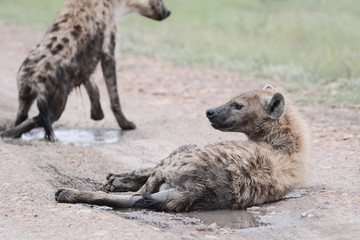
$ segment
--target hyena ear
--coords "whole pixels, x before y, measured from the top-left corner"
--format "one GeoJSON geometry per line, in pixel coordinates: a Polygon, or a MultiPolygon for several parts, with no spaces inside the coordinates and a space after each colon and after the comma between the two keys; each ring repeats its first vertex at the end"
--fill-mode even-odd
{"type": "Polygon", "coordinates": [[[269,116],[273,119],[277,119],[281,117],[284,114],[286,106],[286,102],[285,98],[281,93],[277,92],[278,93],[275,93],[270,101],[266,104],[265,105],[266,110],[269,116]]]}
{"type": "Polygon", "coordinates": [[[275,88],[270,85],[265,85],[263,89],[264,91],[267,90],[275,90],[273,89],[275,88]]]}

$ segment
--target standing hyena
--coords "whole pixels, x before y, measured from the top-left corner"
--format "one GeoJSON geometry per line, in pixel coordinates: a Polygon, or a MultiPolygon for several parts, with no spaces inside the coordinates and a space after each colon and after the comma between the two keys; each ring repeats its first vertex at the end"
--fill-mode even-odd
{"type": "Polygon", "coordinates": [[[264,90],[247,92],[231,100],[218,108],[210,109],[205,113],[214,128],[222,131],[241,132],[248,136],[249,141],[231,141],[208,145],[202,148],[192,145],[183,146],[173,152],[170,156],[163,160],[152,170],[118,175],[110,175],[104,189],[111,191],[138,190],[139,195],[117,195],[100,192],[88,192],[71,189],[59,189],[55,195],[57,201],[67,203],[85,203],[110,206],[117,208],[144,208],[165,211],[186,211],[207,209],[245,208],[250,206],[278,200],[283,196],[304,183],[307,170],[307,131],[298,113],[290,104],[286,104],[284,96],[275,90],[271,86],[267,86],[264,90]]]}
{"type": "Polygon", "coordinates": [[[59,119],[65,107],[68,95],[73,88],[84,84],[91,103],[91,118],[98,121],[104,117],[99,100],[99,92],[97,87],[90,77],[100,61],[110,99],[112,110],[120,127],[125,130],[134,129],[135,124],[127,120],[122,112],[118,95],[114,53],[116,40],[116,15],[121,17],[132,13],[136,13],[157,20],[162,20],[168,17],[170,13],[161,0],[67,0],[64,6],[46,33],[43,39],[25,60],[20,68],[17,78],[19,93],[19,108],[15,123],[15,128],[5,131],[1,136],[6,137],[19,137],[24,133],[36,127],[43,127],[45,131],[45,138],[54,141],[54,135],[51,123],[59,119]],[[39,115],[28,120],[28,111],[36,98],[39,115]]]}

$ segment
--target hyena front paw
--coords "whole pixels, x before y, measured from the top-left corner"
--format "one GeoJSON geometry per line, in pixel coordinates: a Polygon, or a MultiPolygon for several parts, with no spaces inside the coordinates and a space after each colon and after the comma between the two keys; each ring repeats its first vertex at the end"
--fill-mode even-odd
{"type": "Polygon", "coordinates": [[[136,129],[136,125],[132,122],[129,121],[122,123],[121,122],[120,126],[122,130],[131,130],[136,129]]]}
{"type": "Polygon", "coordinates": [[[20,138],[21,136],[21,132],[19,135],[19,132],[14,129],[8,129],[1,133],[0,137],[3,138],[20,138]]]}
{"type": "Polygon", "coordinates": [[[104,118],[104,114],[102,110],[103,109],[98,109],[96,110],[92,109],[91,112],[91,119],[95,120],[96,121],[102,120],[104,118]]]}
{"type": "Polygon", "coordinates": [[[79,192],[78,190],[72,189],[58,189],[56,193],[55,194],[55,200],[60,203],[76,203],[76,196],[79,192]]]}
{"type": "Polygon", "coordinates": [[[104,190],[107,192],[123,192],[136,191],[145,183],[143,182],[139,182],[139,179],[138,179],[132,175],[124,174],[125,175],[117,174],[119,175],[113,174],[109,174],[107,177],[107,181],[104,186],[104,190]]]}

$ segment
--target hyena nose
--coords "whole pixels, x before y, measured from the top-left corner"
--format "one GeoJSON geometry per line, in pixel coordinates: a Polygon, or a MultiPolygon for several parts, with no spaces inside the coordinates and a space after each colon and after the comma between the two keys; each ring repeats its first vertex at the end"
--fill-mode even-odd
{"type": "Polygon", "coordinates": [[[164,18],[166,18],[170,16],[171,15],[171,11],[169,10],[167,10],[164,15],[164,18]]]}
{"type": "Polygon", "coordinates": [[[206,112],[206,116],[209,118],[213,117],[215,114],[215,110],[213,109],[208,109],[206,112]]]}

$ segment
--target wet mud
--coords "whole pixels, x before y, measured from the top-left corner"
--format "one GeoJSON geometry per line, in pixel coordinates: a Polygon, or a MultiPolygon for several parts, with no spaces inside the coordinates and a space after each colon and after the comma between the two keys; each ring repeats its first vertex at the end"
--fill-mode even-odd
{"type": "MultiPolygon", "coordinates": [[[[56,129],[54,132],[57,140],[63,144],[66,145],[70,144],[78,146],[92,146],[96,145],[116,143],[121,139],[122,133],[120,130],[96,129],[56,129]]],[[[44,139],[44,130],[37,128],[27,133],[23,134],[21,138],[26,141],[39,140],[44,139]]]]}

